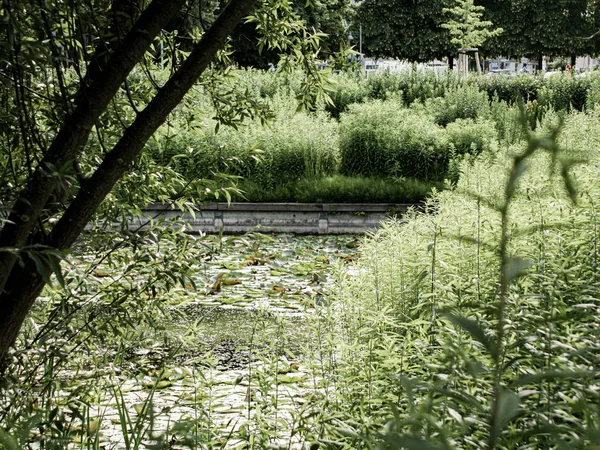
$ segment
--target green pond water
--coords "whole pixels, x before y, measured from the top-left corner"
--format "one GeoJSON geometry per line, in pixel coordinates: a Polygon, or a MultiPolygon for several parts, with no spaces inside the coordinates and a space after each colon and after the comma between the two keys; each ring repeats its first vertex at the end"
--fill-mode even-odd
{"type": "MultiPolygon", "coordinates": [[[[190,261],[195,285],[175,288],[169,300],[173,321],[165,326],[171,335],[185,335],[184,344],[176,348],[171,341],[140,345],[133,342],[98,376],[98,368],[94,370],[95,393],[86,402],[87,420],[94,432],[86,432],[87,425],[82,425],[81,442],[94,438],[105,448],[129,448],[124,435],[144,435],[142,441],[152,443],[151,435],[159,436],[173,448],[185,448],[185,438],[195,441],[191,448],[246,448],[251,434],[259,434],[260,429],[270,429],[268,445],[277,448],[303,448],[303,441],[291,432],[297,425],[299,411],[320,392],[321,376],[306,353],[315,339],[315,331],[307,317],[314,315],[320,306],[330,303],[332,268],[349,266],[357,254],[361,237],[351,236],[251,235],[223,237],[206,236],[201,244],[216,249],[190,261]]],[[[63,377],[61,386],[66,395],[78,389],[78,382],[63,377]]],[[[82,382],[86,371],[79,370],[76,377],[82,382]]],[[[106,355],[116,353],[114,349],[106,348],[106,355]]]]}

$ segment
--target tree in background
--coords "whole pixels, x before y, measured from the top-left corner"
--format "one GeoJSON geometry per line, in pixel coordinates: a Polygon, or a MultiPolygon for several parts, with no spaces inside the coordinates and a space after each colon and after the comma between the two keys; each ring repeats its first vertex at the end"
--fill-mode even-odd
{"type": "MultiPolygon", "coordinates": [[[[332,58],[339,53],[343,53],[347,43],[347,31],[343,24],[344,20],[350,16],[350,0],[319,0],[315,1],[293,0],[291,4],[293,12],[298,19],[314,30],[323,34],[320,43],[319,59],[325,59],[332,58]]],[[[278,60],[278,50],[263,49],[259,51],[258,43],[260,39],[260,33],[253,22],[243,22],[238,25],[231,36],[231,48],[234,52],[233,57],[236,63],[243,67],[252,67],[265,69],[278,60]]]]}
{"type": "Polygon", "coordinates": [[[488,38],[498,36],[503,32],[503,28],[490,29],[494,24],[490,21],[481,19],[486,8],[474,4],[473,0],[456,0],[454,8],[444,8],[443,11],[452,17],[449,21],[441,25],[443,28],[448,29],[452,37],[451,42],[460,48],[480,48],[488,38]]]}
{"type": "Polygon", "coordinates": [[[482,0],[477,3],[486,7],[485,17],[504,29],[504,33],[498,37],[491,37],[484,46],[486,54],[537,58],[541,65],[541,56],[571,56],[573,60],[578,55],[596,55],[600,50],[600,34],[594,35],[600,28],[600,3],[596,0],[482,0]]]}
{"type": "MultiPolygon", "coordinates": [[[[497,56],[541,58],[541,55],[558,56],[597,55],[600,51],[600,2],[595,0],[476,0],[469,2],[468,8],[484,7],[485,11],[478,17],[481,22],[490,22],[505,31],[500,35],[496,33],[486,36],[482,45],[467,45],[481,48],[484,54],[497,56]]],[[[427,61],[452,54],[457,44],[451,44],[451,38],[459,39],[460,21],[456,19],[454,36],[443,24],[449,24],[446,11],[458,7],[453,0],[365,0],[358,5],[353,23],[352,33],[357,35],[360,23],[363,31],[363,50],[366,55],[377,57],[392,57],[414,61],[427,61]]]]}
{"type": "Polygon", "coordinates": [[[440,58],[453,53],[454,46],[450,42],[451,38],[448,30],[442,27],[446,19],[443,9],[452,5],[451,0],[365,0],[358,6],[354,23],[354,27],[358,32],[358,24],[362,24],[363,34],[363,52],[369,56],[380,57],[391,57],[413,61],[429,61],[435,58],[440,58]]]}

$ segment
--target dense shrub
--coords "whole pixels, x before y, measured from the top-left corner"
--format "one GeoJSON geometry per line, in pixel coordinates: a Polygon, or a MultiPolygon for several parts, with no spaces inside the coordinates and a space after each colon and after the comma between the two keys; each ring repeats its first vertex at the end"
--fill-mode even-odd
{"type": "Polygon", "coordinates": [[[329,104],[325,105],[326,110],[333,118],[338,118],[342,112],[345,112],[350,104],[363,102],[366,97],[368,92],[365,83],[365,79],[361,76],[342,74],[338,74],[333,77],[334,84],[329,94],[333,102],[333,105],[329,104]]]}
{"type": "Polygon", "coordinates": [[[459,88],[454,88],[447,91],[442,98],[435,98],[429,99],[426,103],[427,108],[434,117],[435,123],[444,126],[458,119],[472,119],[485,118],[489,116],[489,102],[486,93],[479,90],[477,86],[464,85],[459,88]]]}
{"type": "MultiPolygon", "coordinates": [[[[194,91],[174,113],[171,119],[148,146],[154,159],[160,164],[168,166],[189,180],[214,178],[215,172],[243,177],[256,194],[259,189],[280,193],[286,199],[293,190],[297,198],[302,197],[297,189],[306,179],[305,189],[321,177],[330,177],[338,173],[345,176],[418,178],[425,181],[458,180],[460,162],[464,154],[474,155],[495,147],[494,140],[510,144],[516,143],[525,137],[522,125],[516,120],[522,106],[530,129],[535,130],[548,111],[559,111],[573,107],[592,109],[600,100],[600,76],[545,78],[527,76],[486,78],[482,77],[459,78],[452,73],[443,76],[414,70],[401,73],[372,75],[367,79],[351,74],[335,74],[331,95],[335,105],[318,104],[319,114],[294,114],[297,105],[295,97],[302,84],[302,75],[250,70],[238,71],[232,94],[235,101],[246,98],[249,106],[258,105],[274,117],[265,129],[259,120],[233,118],[238,129],[223,126],[215,134],[217,108],[205,90],[194,91]],[[341,123],[328,117],[339,118],[341,123]]],[[[333,186],[319,185],[325,190],[337,190],[343,183],[333,186]]]]}
{"type": "Polygon", "coordinates": [[[235,72],[238,84],[256,95],[265,98],[270,98],[283,95],[286,96],[295,96],[300,92],[303,77],[300,72],[286,72],[266,71],[254,69],[241,69],[235,72]]]}
{"type": "Polygon", "coordinates": [[[168,165],[189,179],[206,178],[211,177],[215,172],[245,177],[265,188],[269,188],[294,180],[330,175],[336,171],[338,162],[337,137],[337,126],[322,113],[311,115],[302,113],[294,114],[285,111],[285,101],[281,101],[284,105],[279,104],[278,118],[268,126],[263,126],[259,121],[251,121],[236,129],[229,127],[222,127],[215,133],[215,122],[206,120],[203,127],[189,128],[184,132],[164,134],[156,139],[152,146],[153,156],[164,165],[168,165]]]}
{"type": "Polygon", "coordinates": [[[572,169],[579,191],[577,204],[570,202],[554,158],[540,151],[523,162],[514,156],[523,154],[525,143],[514,146],[492,158],[480,158],[472,165],[465,165],[458,189],[437,194],[430,207],[436,213],[405,216],[402,223],[390,223],[363,244],[362,252],[349,277],[340,276],[332,321],[339,329],[337,402],[330,402],[333,410],[347,417],[343,438],[350,448],[589,448],[597,435],[600,412],[597,394],[599,354],[600,283],[597,261],[600,135],[597,115],[574,114],[566,119],[559,145],[578,160],[582,148],[591,162],[572,169]],[[387,445],[368,444],[368,439],[381,429],[377,437],[387,445]],[[497,445],[489,446],[491,430],[496,429],[497,445]],[[507,194],[512,197],[504,210],[507,194]]]}
{"type": "Polygon", "coordinates": [[[598,72],[593,74],[592,78],[590,80],[590,84],[587,95],[586,102],[586,109],[590,110],[597,109],[600,104],[600,72],[598,72]]]}
{"type": "Polygon", "coordinates": [[[538,102],[546,106],[550,106],[557,110],[567,110],[575,109],[581,111],[586,106],[587,92],[591,84],[589,77],[575,77],[566,73],[566,75],[554,77],[544,80],[543,86],[538,93],[538,102]]]}
{"type": "Polygon", "coordinates": [[[473,78],[474,82],[480,89],[487,92],[489,100],[497,99],[509,103],[525,103],[537,99],[538,91],[543,83],[543,79],[537,77],[526,75],[521,75],[514,77],[499,76],[493,77],[479,77],[473,78]]]}
{"type": "Polygon", "coordinates": [[[392,74],[388,72],[384,72],[373,76],[369,76],[366,83],[369,99],[377,99],[384,100],[388,99],[390,95],[400,93],[410,85],[410,75],[406,73],[398,73],[392,74]]]}
{"type": "Polygon", "coordinates": [[[494,122],[490,120],[459,119],[447,125],[446,130],[449,142],[453,147],[456,153],[460,155],[468,154],[476,155],[484,151],[488,151],[492,148],[492,144],[496,138],[496,132],[494,122]]]}
{"type": "Polygon", "coordinates": [[[414,177],[429,180],[443,180],[448,164],[448,144],[444,131],[431,122],[431,118],[420,112],[403,108],[396,102],[373,101],[369,103],[352,106],[347,114],[342,115],[340,126],[340,139],[341,173],[347,175],[414,177]]]}
{"type": "Polygon", "coordinates": [[[263,152],[258,160],[254,161],[246,174],[249,179],[267,188],[302,178],[314,178],[329,175],[336,171],[338,162],[337,137],[337,126],[322,114],[317,115],[297,114],[287,117],[281,117],[268,128],[255,124],[249,131],[250,143],[255,143],[263,152]]]}
{"type": "Polygon", "coordinates": [[[453,73],[449,73],[444,75],[440,75],[430,72],[412,70],[404,72],[391,74],[387,72],[370,76],[367,81],[368,96],[372,99],[380,99],[384,100],[388,99],[392,96],[401,93],[406,106],[410,105],[416,102],[424,102],[428,99],[443,96],[447,90],[458,87],[462,81],[453,73]]]}
{"type": "Polygon", "coordinates": [[[420,202],[427,198],[433,187],[441,190],[444,186],[442,182],[423,181],[413,178],[390,178],[335,175],[313,179],[304,179],[280,185],[268,190],[250,180],[242,181],[239,186],[244,196],[234,194],[234,200],[240,201],[245,200],[252,202],[303,202],[310,203],[314,202],[323,203],[391,203],[420,202]]]}

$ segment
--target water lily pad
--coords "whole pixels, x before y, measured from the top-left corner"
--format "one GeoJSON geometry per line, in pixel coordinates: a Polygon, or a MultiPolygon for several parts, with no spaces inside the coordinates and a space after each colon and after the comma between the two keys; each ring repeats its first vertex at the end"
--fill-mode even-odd
{"type": "Polygon", "coordinates": [[[173,382],[170,380],[161,380],[157,382],[146,382],[143,386],[149,389],[163,389],[169,387],[173,385],[173,382]]]}
{"type": "Polygon", "coordinates": [[[278,381],[281,383],[298,383],[302,381],[306,376],[305,374],[300,373],[297,373],[293,374],[286,374],[278,376],[278,381]]]}

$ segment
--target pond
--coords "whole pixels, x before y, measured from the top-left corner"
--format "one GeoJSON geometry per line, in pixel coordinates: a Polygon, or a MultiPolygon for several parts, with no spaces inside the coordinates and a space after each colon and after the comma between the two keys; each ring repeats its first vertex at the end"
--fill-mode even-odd
{"type": "MultiPolygon", "coordinates": [[[[174,288],[167,303],[172,321],[162,326],[181,339],[182,345],[157,341],[150,345],[131,342],[124,348],[103,348],[108,362],[105,368],[89,368],[89,378],[95,385],[78,414],[82,418],[73,428],[76,441],[86,448],[137,448],[142,443],[159,445],[155,448],[304,448],[300,432],[308,405],[319,396],[326,395],[322,356],[317,350],[321,332],[318,318],[320,307],[329,304],[333,268],[346,266],[357,257],[361,238],[356,236],[324,236],[264,235],[253,233],[247,235],[226,237],[204,236],[198,244],[215,250],[204,253],[202,258],[189,260],[193,283],[174,288]]],[[[72,398],[86,382],[86,371],[79,369],[70,376],[61,375],[61,389],[66,398],[72,398]]],[[[108,276],[108,269],[98,268],[95,273],[108,276]]]]}

